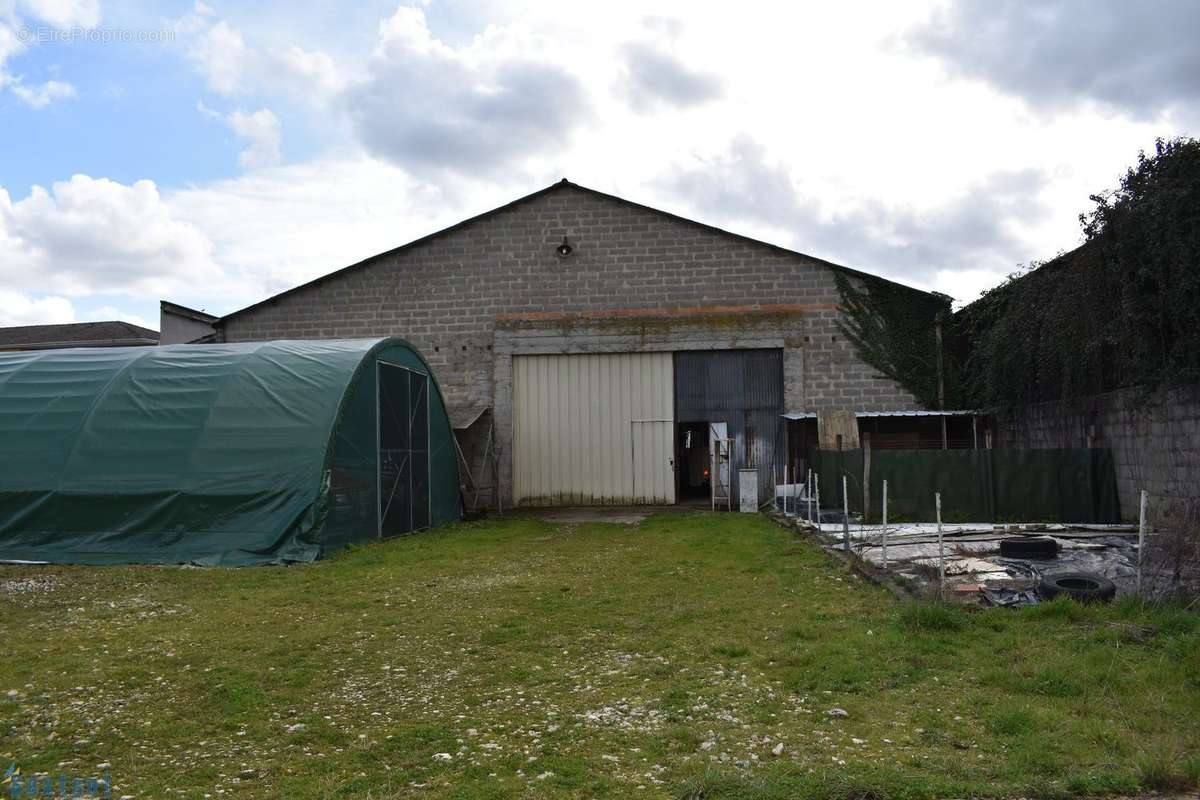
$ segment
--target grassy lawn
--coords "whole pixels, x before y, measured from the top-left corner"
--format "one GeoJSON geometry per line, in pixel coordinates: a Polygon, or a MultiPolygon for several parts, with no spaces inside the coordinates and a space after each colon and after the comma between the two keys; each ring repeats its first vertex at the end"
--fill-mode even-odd
{"type": "Polygon", "coordinates": [[[472,523],[355,550],[311,567],[237,569],[7,567],[0,570],[0,756],[23,770],[90,775],[107,762],[118,796],[332,798],[462,797],[812,797],[1055,796],[1194,787],[1200,774],[1200,626],[1194,613],[1127,604],[1087,609],[1066,600],[1020,611],[975,612],[899,603],[889,593],[854,577],[817,549],[761,517],[698,514],[657,516],[638,526],[559,526],[524,520],[472,523]]]}

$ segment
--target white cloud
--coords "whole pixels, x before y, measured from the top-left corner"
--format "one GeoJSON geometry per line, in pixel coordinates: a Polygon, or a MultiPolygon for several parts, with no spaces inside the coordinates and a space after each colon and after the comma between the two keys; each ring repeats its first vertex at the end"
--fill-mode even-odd
{"type": "Polygon", "coordinates": [[[227,117],[227,122],[231,129],[239,136],[249,140],[249,146],[239,154],[239,164],[248,167],[259,167],[277,165],[282,159],[280,148],[281,133],[279,120],[271,110],[264,108],[251,113],[236,111],[227,117]]]}
{"type": "Polygon", "coordinates": [[[99,0],[19,0],[18,7],[29,15],[56,27],[67,28],[78,26],[85,28],[94,28],[100,23],[101,15],[99,0]]]}
{"type": "Polygon", "coordinates": [[[128,312],[112,305],[106,305],[89,311],[83,315],[85,321],[106,321],[119,320],[153,330],[159,329],[157,323],[152,324],[139,315],[128,312]]]}
{"type": "Polygon", "coordinates": [[[270,109],[264,108],[254,112],[246,112],[238,110],[226,115],[209,108],[201,101],[197,101],[196,110],[207,118],[224,124],[239,137],[248,140],[248,146],[239,154],[238,161],[243,167],[254,168],[274,166],[282,162],[281,143],[281,125],[279,119],[270,109]]]}
{"type": "Polygon", "coordinates": [[[7,289],[0,288],[0,326],[14,326],[68,323],[76,321],[74,309],[70,300],[60,296],[48,296],[40,297],[7,289]]]}
{"type": "MultiPolygon", "coordinates": [[[[83,236],[69,249],[61,220],[85,215],[64,209],[56,191],[21,201],[29,212],[0,211],[0,254],[15,252],[46,269],[51,286],[16,289],[68,296],[84,291],[149,292],[153,263],[204,264],[206,281],[193,281],[176,299],[226,311],[507,201],[561,177],[811,253],[968,298],[1028,258],[1045,258],[1078,242],[1077,216],[1091,193],[1111,187],[1139,149],[1174,131],[1132,115],[1114,118],[1087,104],[1063,102],[1059,114],[1033,114],[1004,69],[964,81],[947,66],[966,74],[964,50],[945,45],[934,59],[896,46],[897,35],[929,20],[931,6],[881,2],[864,6],[742,2],[737,14],[713,13],[681,0],[580,5],[563,15],[561,4],[471,1],[427,9],[403,7],[380,17],[365,6],[239,7],[223,19],[202,3],[176,26],[179,51],[190,59],[213,93],[234,100],[197,106],[246,140],[241,177],[158,192],[154,205],[165,215],[151,229],[182,229],[143,255],[114,254],[116,237],[83,236]],[[280,117],[287,120],[289,144],[315,151],[310,161],[279,166],[280,117]]],[[[1155,109],[1196,93],[1174,80],[1154,84],[1155,109]]],[[[1078,88],[1074,69],[1049,77],[1054,101],[1078,88]]],[[[137,215],[133,205],[117,202],[138,185],[102,191],[116,215],[137,215]]],[[[176,281],[194,268],[168,266],[160,273],[176,281]]],[[[0,10],[0,55],[21,43],[7,40],[0,10]]],[[[1112,62],[1158,63],[1142,52],[1112,62]]],[[[1173,45],[1169,66],[1192,63],[1173,45]]],[[[0,258],[0,281],[10,282],[8,259],[0,258]]]]}
{"type": "Polygon", "coordinates": [[[618,87],[636,111],[645,112],[661,107],[674,108],[685,108],[713,101],[720,97],[722,90],[720,78],[714,74],[692,68],[655,42],[629,42],[620,48],[625,67],[618,87]]]}
{"type": "Polygon", "coordinates": [[[0,84],[2,84],[4,76],[3,68],[8,59],[25,48],[15,28],[15,19],[6,22],[4,16],[0,13],[0,84]]]}
{"type": "Polygon", "coordinates": [[[1193,0],[1159,0],[1149,5],[1117,0],[1043,0],[1035,4],[1014,0],[960,0],[907,33],[903,41],[913,49],[940,58],[954,74],[981,79],[1027,100],[1033,106],[1059,114],[1088,101],[1150,120],[1179,105],[1194,105],[1200,98],[1200,52],[1195,43],[1200,24],[1200,5],[1193,0]]]}
{"type": "Polygon", "coordinates": [[[193,12],[175,21],[174,30],[187,43],[186,50],[188,57],[206,81],[209,90],[222,96],[233,97],[261,91],[282,92],[304,103],[319,106],[334,97],[347,86],[350,77],[329,54],[321,50],[307,49],[294,41],[278,47],[256,47],[247,44],[242,32],[227,20],[218,18],[211,7],[197,2],[193,12]]]}
{"type": "MultiPolygon", "coordinates": [[[[176,300],[227,312],[332,270],[392,248],[457,221],[462,201],[430,188],[385,161],[362,157],[350,159],[332,159],[251,171],[243,176],[174,192],[165,199],[174,217],[206,232],[213,245],[213,258],[225,268],[224,294],[216,294],[201,286],[176,300]]],[[[483,193],[470,213],[477,213],[507,200],[498,193],[483,193]]]]}
{"type": "Polygon", "coordinates": [[[46,108],[52,101],[69,98],[74,98],[77,94],[76,90],[71,84],[55,80],[48,81],[37,86],[28,86],[18,79],[14,79],[9,82],[9,90],[29,107],[37,109],[46,108]]]}
{"type": "Polygon", "coordinates": [[[50,191],[36,185],[27,198],[15,202],[0,188],[0,280],[17,290],[77,296],[92,293],[158,294],[180,290],[219,277],[208,238],[197,228],[176,218],[164,202],[153,182],[146,180],[127,185],[77,174],[68,181],[54,183],[50,191]]]}
{"type": "Polygon", "coordinates": [[[762,237],[807,253],[925,288],[934,288],[959,298],[976,295],[975,284],[983,273],[1003,275],[1011,263],[1036,256],[1036,251],[1023,230],[1046,214],[1042,192],[1047,176],[1036,170],[998,171],[984,176],[943,198],[919,203],[904,197],[883,199],[864,197],[829,207],[818,192],[794,176],[787,163],[771,159],[762,145],[747,136],[738,136],[723,153],[671,166],[657,180],[663,191],[677,197],[695,215],[741,231],[763,230],[762,237]],[[947,290],[949,276],[961,270],[972,273],[961,289],[947,290]]]}
{"type": "Polygon", "coordinates": [[[241,33],[221,19],[203,32],[191,49],[189,54],[206,78],[208,86],[213,92],[228,96],[242,93],[245,89],[246,72],[253,55],[245,43],[241,33]]]}
{"type": "MultiPolygon", "coordinates": [[[[0,283],[10,293],[0,299],[0,310],[9,320],[71,321],[70,299],[114,297],[142,302],[163,297],[227,312],[323,273],[396,246],[457,221],[461,203],[423,185],[389,163],[366,157],[251,170],[241,177],[163,194],[150,180],[129,185],[79,174],[48,189],[36,186],[28,196],[15,202],[0,188],[0,283]]],[[[88,319],[119,317],[142,325],[117,303],[102,303],[106,310],[83,315],[88,319]]],[[[509,199],[495,191],[481,194],[476,212],[509,199]]]]}
{"type": "Polygon", "coordinates": [[[360,141],[372,154],[389,160],[412,173],[460,172],[494,175],[511,172],[530,158],[543,159],[564,149],[591,112],[587,88],[566,65],[546,56],[543,38],[518,27],[489,27],[467,45],[455,47],[433,36],[421,9],[402,7],[380,25],[380,37],[366,79],[349,88],[343,100],[360,141]]]}
{"type": "Polygon", "coordinates": [[[76,97],[76,88],[66,81],[52,80],[39,83],[28,83],[24,76],[11,72],[8,67],[8,60],[26,51],[30,20],[60,28],[93,28],[100,22],[99,0],[25,0],[6,6],[0,2],[0,90],[6,89],[31,109],[44,109],[54,101],[76,97]]]}
{"type": "Polygon", "coordinates": [[[926,288],[943,293],[954,298],[956,308],[966,305],[979,298],[982,293],[1004,282],[1009,275],[1016,271],[1016,264],[1007,269],[977,269],[939,270],[928,283],[926,288]]]}
{"type": "Polygon", "coordinates": [[[80,314],[70,298],[55,295],[43,296],[0,288],[0,327],[73,323],[83,321],[123,321],[157,331],[157,324],[150,323],[145,318],[112,305],[106,305],[80,314]]]}
{"type": "Polygon", "coordinates": [[[198,100],[196,104],[197,111],[209,119],[217,121],[223,121],[224,119],[222,114],[210,108],[202,101],[198,100]]]}
{"type": "MultiPolygon", "coordinates": [[[[200,6],[174,24],[188,55],[213,93],[228,97],[280,95],[317,115],[310,120],[351,135],[354,144],[413,173],[450,172],[495,172],[514,167],[524,157],[561,149],[589,114],[588,91],[561,61],[546,54],[548,42],[517,25],[491,26],[467,43],[451,45],[432,35],[422,9],[403,6],[379,23],[371,55],[337,59],[323,50],[308,48],[277,30],[249,42],[240,27],[200,6]]],[[[271,139],[277,129],[264,114],[256,120],[238,112],[225,118],[237,131],[259,145],[242,154],[242,165],[259,166],[274,163],[271,139]]]]}
{"type": "Polygon", "coordinates": [[[307,50],[294,43],[281,50],[272,52],[271,57],[273,67],[287,76],[289,83],[298,87],[303,87],[309,99],[324,100],[341,92],[347,86],[348,78],[330,55],[324,52],[307,50]]]}

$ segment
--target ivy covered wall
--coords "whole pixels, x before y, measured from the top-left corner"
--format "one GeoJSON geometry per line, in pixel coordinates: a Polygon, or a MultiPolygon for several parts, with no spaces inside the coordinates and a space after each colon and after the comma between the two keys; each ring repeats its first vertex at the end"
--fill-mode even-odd
{"type": "Polygon", "coordinates": [[[1154,388],[1200,380],[1200,142],[1189,138],[1158,142],[1153,155],[1139,154],[1137,165],[1126,172],[1116,190],[1091,197],[1094,207],[1080,218],[1086,243],[1077,249],[1007,281],[954,315],[951,347],[960,371],[965,401],[979,408],[1009,408],[1025,404],[1081,397],[1133,386],[1154,388]]]}
{"type": "MultiPolygon", "coordinates": [[[[929,409],[938,409],[938,352],[936,325],[938,319],[949,321],[951,297],[919,291],[874,276],[834,272],[843,313],[837,325],[863,361],[898,383],[915,397],[920,404],[929,409]]],[[[959,399],[953,361],[944,357],[947,408],[959,399]]],[[[943,343],[943,352],[949,352],[943,343]]]]}
{"type": "Polygon", "coordinates": [[[1200,381],[1200,140],[1158,140],[1153,154],[1141,153],[1115,190],[1091,197],[1093,208],[1080,216],[1085,242],[1080,248],[1015,275],[950,317],[949,298],[918,292],[877,278],[837,274],[844,314],[841,329],[863,360],[908,389],[926,407],[937,408],[937,355],[935,319],[945,318],[943,356],[947,408],[1007,409],[1027,404],[1083,397],[1135,386],[1152,389],[1200,381]]]}

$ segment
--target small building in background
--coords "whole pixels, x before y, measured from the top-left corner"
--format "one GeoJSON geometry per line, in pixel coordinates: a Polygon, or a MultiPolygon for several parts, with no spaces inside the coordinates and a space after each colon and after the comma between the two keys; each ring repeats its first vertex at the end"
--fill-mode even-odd
{"type": "Polygon", "coordinates": [[[89,347],[114,347],[153,346],[159,344],[159,332],[123,321],[97,321],[88,322],[23,326],[0,328],[0,351],[18,351],[89,347]]]}
{"type": "Polygon", "coordinates": [[[164,345],[190,343],[211,340],[215,330],[213,324],[219,318],[214,315],[165,300],[160,300],[160,344],[164,345]]]}

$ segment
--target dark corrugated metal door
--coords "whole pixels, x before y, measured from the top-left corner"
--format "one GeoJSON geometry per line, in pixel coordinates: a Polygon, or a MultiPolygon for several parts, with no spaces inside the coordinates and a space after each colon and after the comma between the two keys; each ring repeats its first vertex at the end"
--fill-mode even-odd
{"type": "Polygon", "coordinates": [[[732,485],[736,508],[738,493],[736,470],[752,465],[758,469],[760,503],[771,499],[774,491],[774,464],[777,450],[782,449],[783,379],[782,349],[748,349],[744,350],[682,351],[674,353],[676,422],[727,422],[730,437],[734,439],[732,485]]]}

